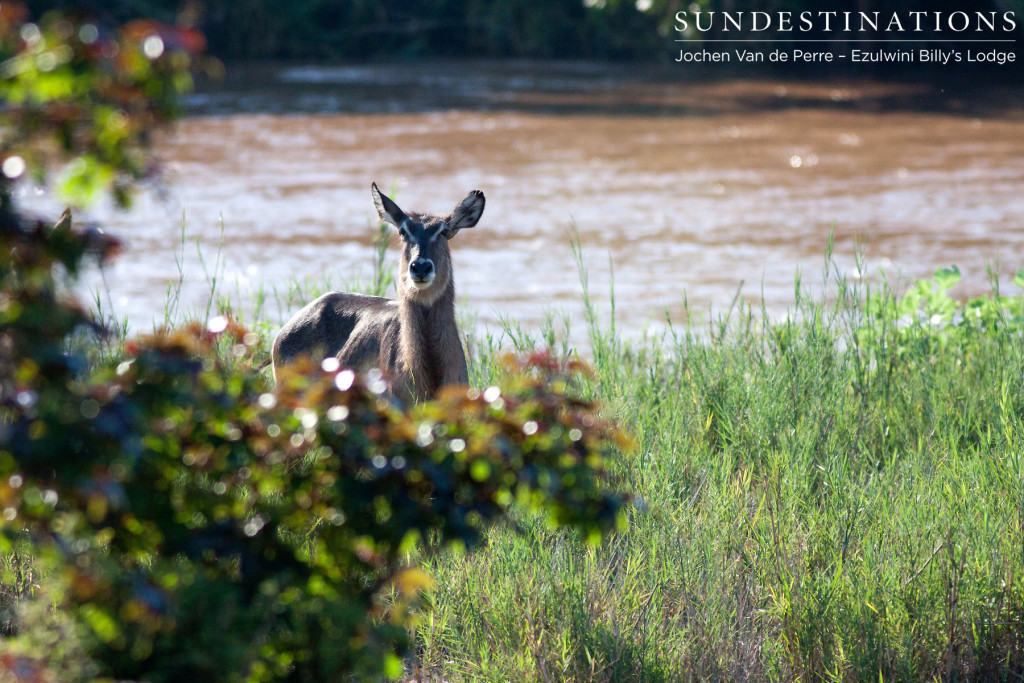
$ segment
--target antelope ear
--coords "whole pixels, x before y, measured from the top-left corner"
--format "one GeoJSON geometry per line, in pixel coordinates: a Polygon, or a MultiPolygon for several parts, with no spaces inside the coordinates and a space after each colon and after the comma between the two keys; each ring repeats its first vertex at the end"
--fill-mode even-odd
{"type": "Polygon", "coordinates": [[[453,211],[451,215],[445,222],[446,226],[442,233],[450,240],[460,229],[471,228],[477,224],[483,212],[485,205],[485,198],[483,192],[479,190],[473,190],[467,196],[453,211]]]}
{"type": "Polygon", "coordinates": [[[375,182],[371,185],[371,191],[375,207],[376,207],[380,220],[397,228],[408,219],[407,215],[398,207],[398,205],[385,195],[380,192],[375,182]]]}

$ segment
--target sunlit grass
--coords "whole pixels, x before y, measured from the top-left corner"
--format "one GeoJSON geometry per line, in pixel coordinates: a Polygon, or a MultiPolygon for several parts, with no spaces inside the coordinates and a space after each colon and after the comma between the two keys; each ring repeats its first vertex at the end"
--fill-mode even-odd
{"type": "MultiPolygon", "coordinates": [[[[594,374],[583,390],[605,402],[608,412],[633,433],[640,446],[620,462],[618,475],[646,504],[632,515],[629,528],[596,550],[528,519],[517,529],[494,529],[485,552],[434,562],[438,584],[433,613],[420,633],[422,671],[441,680],[700,680],[713,679],[854,680],[955,678],[1014,681],[1024,670],[1024,591],[1017,580],[1024,568],[1024,364],[1022,298],[993,296],[958,305],[945,291],[958,279],[945,270],[900,298],[885,286],[844,280],[826,257],[824,290],[831,305],[805,297],[798,277],[792,313],[781,323],[741,304],[702,331],[670,328],[662,338],[637,342],[620,336],[589,297],[584,300],[594,374]]],[[[564,335],[535,339],[509,321],[503,338],[518,347],[564,345],[564,335]]],[[[494,340],[472,359],[474,382],[490,381],[494,340]]],[[[588,292],[584,262],[576,247],[584,294],[588,292]]]]}

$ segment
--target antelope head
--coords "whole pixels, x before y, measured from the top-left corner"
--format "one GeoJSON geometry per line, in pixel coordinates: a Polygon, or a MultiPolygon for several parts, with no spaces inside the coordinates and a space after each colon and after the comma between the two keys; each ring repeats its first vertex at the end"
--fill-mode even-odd
{"type": "Polygon", "coordinates": [[[377,185],[372,183],[372,195],[380,220],[395,227],[402,241],[402,253],[399,269],[398,296],[429,306],[448,289],[452,282],[452,271],[450,251],[447,242],[461,230],[475,226],[481,217],[485,204],[485,199],[482,191],[476,190],[469,193],[447,217],[417,214],[406,214],[396,203],[379,191],[377,185]]]}

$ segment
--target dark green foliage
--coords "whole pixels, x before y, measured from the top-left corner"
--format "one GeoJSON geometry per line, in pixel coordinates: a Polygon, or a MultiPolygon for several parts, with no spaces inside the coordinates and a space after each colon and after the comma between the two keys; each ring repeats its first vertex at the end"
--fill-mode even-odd
{"type": "MultiPolygon", "coordinates": [[[[664,46],[657,33],[657,12],[640,13],[631,2],[613,2],[603,9],[586,8],[581,0],[525,0],[497,3],[475,0],[356,0],[342,3],[325,0],[306,0],[285,4],[263,0],[207,0],[199,4],[170,0],[129,0],[113,6],[88,6],[88,12],[109,23],[122,22],[141,16],[155,16],[166,22],[197,16],[189,10],[199,6],[198,21],[216,55],[231,59],[275,59],[402,58],[432,56],[539,57],[652,57],[664,46]]],[[[40,12],[55,3],[29,2],[29,6],[40,12]]],[[[66,8],[82,8],[81,2],[58,2],[66,8]]]]}
{"type": "MultiPolygon", "coordinates": [[[[893,12],[923,11],[920,3],[908,0],[868,3],[858,0],[844,0],[823,4],[809,0],[772,0],[751,5],[719,0],[641,0],[513,0],[496,3],[488,0],[300,0],[286,4],[269,0],[122,0],[116,3],[98,2],[30,0],[28,4],[39,12],[56,5],[85,8],[110,24],[142,16],[156,16],[165,21],[196,21],[210,39],[212,52],[228,59],[367,59],[425,57],[558,58],[671,60],[678,54],[676,12],[700,12],[743,12],[792,13],[794,27],[801,12],[869,13],[879,12],[884,26],[893,12]]],[[[988,0],[967,6],[954,0],[940,0],[928,4],[927,12],[1017,12],[1017,36],[1024,25],[1022,0],[988,0]]],[[[842,39],[834,32],[825,32],[823,26],[805,34],[794,31],[769,31],[738,36],[736,31],[722,33],[722,23],[705,38],[812,39],[842,39]]],[[[936,46],[957,35],[928,28],[913,38],[934,40],[936,46]]],[[[797,66],[788,66],[795,73],[806,73],[797,66]]],[[[1004,75],[1005,69],[991,71],[995,76],[1004,75]]]]}

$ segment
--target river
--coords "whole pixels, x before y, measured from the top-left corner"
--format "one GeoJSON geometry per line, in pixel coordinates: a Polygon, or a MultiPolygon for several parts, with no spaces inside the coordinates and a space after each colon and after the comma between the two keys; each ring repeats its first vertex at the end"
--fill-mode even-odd
{"type": "MultiPolygon", "coordinates": [[[[818,82],[730,79],[707,81],[685,79],[673,68],[570,64],[442,62],[433,64],[320,67],[261,65],[229,68],[226,81],[187,98],[188,115],[155,144],[165,170],[162,192],[145,191],[128,214],[98,205],[85,215],[127,240],[124,256],[86,286],[102,289],[101,300],[140,333],[162,321],[169,283],[178,280],[176,257],[184,262],[183,309],[204,310],[209,288],[193,242],[198,240],[209,272],[223,239],[218,290],[244,305],[257,287],[285,292],[292,280],[331,280],[337,285],[371,275],[371,181],[396,190],[398,203],[407,209],[447,213],[471,188],[485,191],[488,205],[479,226],[461,233],[452,243],[460,305],[480,327],[494,327],[504,315],[535,329],[548,310],[563,310],[580,322],[579,283],[570,248],[570,233],[578,233],[589,267],[590,287],[606,320],[612,267],[618,326],[632,336],[684,319],[684,295],[692,316],[724,311],[736,293],[780,316],[793,302],[793,280],[798,268],[806,283],[820,282],[827,237],[834,232],[836,262],[846,276],[928,277],[937,267],[958,264],[966,277],[954,292],[967,296],[987,290],[986,265],[998,262],[1007,288],[1014,270],[1024,266],[1024,93],[1018,87],[929,86],[867,81],[818,82]],[[865,274],[856,270],[853,253],[863,243],[865,274]],[[180,247],[183,213],[187,245],[180,247]]],[[[24,187],[28,206],[47,205],[24,187]]],[[[269,308],[275,322],[290,312],[269,308]]]]}

